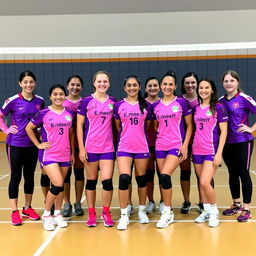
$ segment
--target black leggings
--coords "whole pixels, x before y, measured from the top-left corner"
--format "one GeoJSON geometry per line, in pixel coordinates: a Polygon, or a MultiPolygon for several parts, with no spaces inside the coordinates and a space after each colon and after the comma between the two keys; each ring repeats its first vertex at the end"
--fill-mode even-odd
{"type": "Polygon", "coordinates": [[[12,199],[18,198],[19,186],[21,180],[22,174],[23,169],[24,183],[24,194],[33,194],[34,188],[34,174],[37,162],[38,154],[38,149],[35,147],[18,147],[14,146],[6,145],[6,149],[10,167],[11,169],[11,175],[8,192],[9,194],[9,198],[12,199]]]}
{"type": "Polygon", "coordinates": [[[230,144],[226,143],[223,152],[223,158],[228,168],[229,174],[229,183],[231,194],[233,199],[237,199],[240,198],[240,179],[242,185],[243,203],[249,204],[251,202],[252,192],[252,183],[249,170],[250,166],[250,161],[253,148],[253,140],[249,141],[230,144]]]}

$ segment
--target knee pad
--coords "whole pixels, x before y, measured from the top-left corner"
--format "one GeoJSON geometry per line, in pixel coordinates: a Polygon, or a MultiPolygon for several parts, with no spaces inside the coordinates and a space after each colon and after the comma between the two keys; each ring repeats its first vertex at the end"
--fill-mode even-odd
{"type": "Polygon", "coordinates": [[[41,174],[41,178],[40,181],[41,187],[50,187],[50,181],[49,177],[45,174],[41,174]]]}
{"type": "Polygon", "coordinates": [[[65,178],[64,181],[64,183],[70,183],[70,179],[72,171],[72,168],[69,168],[65,178]]]}
{"type": "Polygon", "coordinates": [[[77,181],[83,181],[84,179],[84,168],[74,168],[74,173],[76,182],[77,181]]]}
{"type": "Polygon", "coordinates": [[[146,176],[147,182],[154,182],[154,173],[155,173],[154,169],[148,169],[146,172],[146,176]]]}
{"type": "Polygon", "coordinates": [[[183,181],[190,181],[191,173],[191,171],[189,170],[181,170],[180,173],[180,180],[183,181]]]}
{"type": "Polygon", "coordinates": [[[96,190],[97,180],[87,180],[85,189],[86,188],[88,190],[96,190]]]}
{"type": "Polygon", "coordinates": [[[128,190],[129,186],[130,183],[131,185],[131,176],[127,174],[121,174],[119,177],[119,190],[128,190]]]}
{"type": "Polygon", "coordinates": [[[164,189],[168,189],[172,188],[172,184],[170,175],[164,174],[160,174],[160,178],[162,187],[164,189]]]}
{"type": "Polygon", "coordinates": [[[139,188],[143,188],[147,186],[147,182],[146,175],[141,175],[143,176],[137,176],[135,177],[136,179],[137,184],[139,188]]]}
{"type": "Polygon", "coordinates": [[[55,186],[53,183],[50,189],[50,192],[54,195],[56,196],[60,193],[64,191],[64,187],[55,186]]]}
{"type": "Polygon", "coordinates": [[[113,184],[112,179],[107,179],[102,181],[103,190],[110,191],[114,190],[113,189],[113,184]]]}

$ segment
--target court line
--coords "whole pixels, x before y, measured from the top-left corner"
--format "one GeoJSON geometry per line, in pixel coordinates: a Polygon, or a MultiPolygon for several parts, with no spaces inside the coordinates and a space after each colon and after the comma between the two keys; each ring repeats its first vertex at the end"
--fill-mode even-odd
{"type": "MultiPolygon", "coordinates": [[[[41,254],[46,248],[53,239],[56,236],[60,229],[60,227],[57,227],[49,236],[37,250],[33,255],[33,256],[37,256],[41,255],[41,254]]],[[[26,221],[25,223],[27,223],[26,221]]]]}
{"type": "Polygon", "coordinates": [[[252,172],[255,176],[256,174],[256,169],[255,171],[251,171],[251,174],[252,172]]]}
{"type": "Polygon", "coordinates": [[[11,174],[8,174],[4,175],[1,177],[0,176],[0,180],[1,180],[9,176],[11,174]]]}

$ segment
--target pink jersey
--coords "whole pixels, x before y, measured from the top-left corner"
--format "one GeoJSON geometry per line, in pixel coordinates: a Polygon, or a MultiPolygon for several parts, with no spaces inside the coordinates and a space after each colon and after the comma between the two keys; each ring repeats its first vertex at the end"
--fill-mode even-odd
{"type": "Polygon", "coordinates": [[[39,150],[39,158],[43,161],[69,162],[70,160],[71,151],[69,135],[70,128],[72,127],[74,117],[73,113],[66,109],[65,109],[60,113],[55,112],[48,107],[39,112],[36,116],[32,118],[31,122],[36,126],[41,127],[42,142],[50,142],[52,148],[45,150],[39,150]]]}
{"type": "Polygon", "coordinates": [[[82,99],[81,97],[78,101],[72,101],[66,97],[65,101],[63,102],[63,106],[72,111],[75,113],[77,113],[77,110],[79,106],[82,99]]]}
{"type": "MultiPolygon", "coordinates": [[[[157,137],[157,133],[154,128],[154,124],[153,120],[151,120],[149,128],[147,131],[148,138],[148,142],[149,146],[155,146],[156,139],[157,137]]],[[[151,102],[146,99],[147,103],[148,101],[148,104],[152,105],[151,106],[152,109],[153,105],[155,102],[151,102]]],[[[155,101],[157,102],[160,100],[155,101]]]]}
{"type": "Polygon", "coordinates": [[[145,108],[143,113],[141,113],[140,107],[138,102],[134,104],[129,103],[125,99],[116,103],[114,110],[114,115],[115,119],[121,120],[121,130],[119,136],[119,141],[117,151],[131,153],[149,153],[149,149],[147,140],[146,135],[146,127],[145,120],[151,120],[152,113],[151,107],[148,103],[146,110],[145,108]]]}
{"type": "Polygon", "coordinates": [[[112,123],[113,119],[113,109],[116,99],[112,97],[108,96],[106,100],[102,102],[95,98],[94,95],[90,95],[90,96],[83,98],[79,107],[77,113],[85,117],[84,145],[87,152],[92,153],[99,153],[97,154],[105,153],[114,152],[113,137],[112,123]]]}
{"type": "Polygon", "coordinates": [[[215,155],[218,147],[219,139],[219,123],[228,121],[228,117],[225,109],[223,105],[217,102],[216,106],[216,110],[213,117],[210,107],[211,106],[203,107],[199,104],[194,110],[194,121],[196,128],[192,148],[192,153],[195,155],[215,155]]]}
{"type": "Polygon", "coordinates": [[[172,149],[179,149],[183,142],[185,138],[184,116],[191,114],[191,109],[185,99],[176,97],[173,101],[168,104],[163,103],[162,100],[153,104],[154,119],[158,121],[158,132],[156,142],[156,151],[166,151],[172,149]]]}

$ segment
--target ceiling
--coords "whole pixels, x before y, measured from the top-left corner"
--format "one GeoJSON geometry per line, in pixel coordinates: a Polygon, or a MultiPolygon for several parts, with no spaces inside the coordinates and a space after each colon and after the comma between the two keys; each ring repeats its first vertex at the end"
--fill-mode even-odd
{"type": "Polygon", "coordinates": [[[6,0],[0,0],[0,16],[25,15],[57,15],[80,14],[97,14],[120,13],[140,13],[163,12],[213,11],[232,10],[247,10],[256,9],[256,0],[213,0],[170,0],[97,0],[90,1],[88,0],[6,0]]]}

